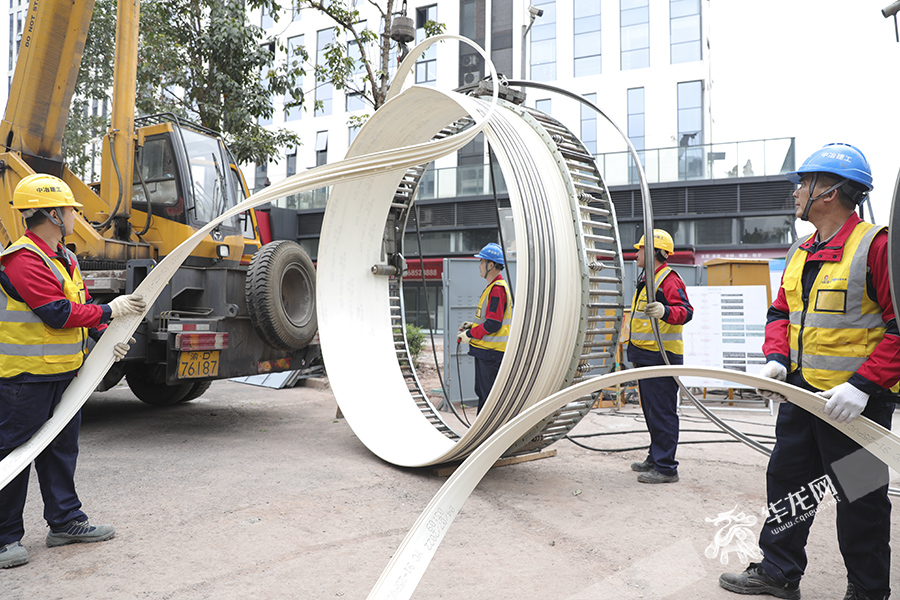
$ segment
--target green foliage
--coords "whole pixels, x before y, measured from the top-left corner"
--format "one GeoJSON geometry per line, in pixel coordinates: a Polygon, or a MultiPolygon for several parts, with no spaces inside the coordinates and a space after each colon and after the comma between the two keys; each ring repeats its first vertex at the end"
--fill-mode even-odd
{"type": "MultiPolygon", "coordinates": [[[[394,0],[388,0],[383,7],[373,0],[368,3],[377,9],[381,17],[378,27],[384,22],[384,34],[372,29],[367,21],[362,21],[358,10],[347,0],[296,0],[299,5],[314,9],[330,17],[335,24],[335,41],[326,48],[324,53],[325,63],[315,65],[316,79],[321,82],[331,82],[337,90],[360,95],[375,111],[384,104],[389,89],[392,52],[398,49],[398,44],[390,39],[390,31],[397,7],[394,0]]],[[[429,21],[423,26],[428,37],[444,32],[445,25],[429,21]]]]}
{"type": "Polygon", "coordinates": [[[96,0],[91,27],[88,33],[68,119],[63,137],[63,152],[71,170],[85,180],[89,174],[88,167],[92,157],[90,142],[104,134],[108,125],[108,117],[104,116],[101,107],[110,100],[109,95],[110,91],[109,84],[113,79],[113,63],[111,57],[114,52],[117,1],[113,0],[96,0]],[[98,107],[97,114],[92,114],[95,103],[98,107]]]}
{"type": "Polygon", "coordinates": [[[412,324],[406,323],[406,338],[410,354],[414,364],[416,365],[423,349],[426,336],[422,329],[412,324]]]}
{"type": "Polygon", "coordinates": [[[275,56],[287,54],[287,48],[278,41],[263,44],[264,31],[247,20],[247,8],[264,8],[271,14],[278,14],[282,7],[273,0],[143,0],[138,74],[137,109],[139,113],[170,112],[196,120],[203,126],[222,132],[238,162],[265,163],[280,155],[279,149],[287,145],[300,143],[298,137],[286,129],[269,130],[257,124],[260,118],[271,118],[273,114],[272,96],[289,97],[288,107],[303,104],[303,92],[296,84],[305,73],[303,66],[307,59],[305,48],[296,48],[287,60],[277,62],[275,56]]]}
{"type": "MultiPolygon", "coordinates": [[[[304,48],[294,48],[292,56],[277,63],[275,55],[285,56],[288,50],[279,42],[263,43],[264,31],[247,20],[247,9],[264,7],[273,15],[282,9],[276,0],[143,0],[141,7],[135,109],[136,115],[169,112],[221,133],[238,161],[264,163],[280,156],[282,147],[299,144],[299,136],[285,129],[268,130],[258,124],[259,118],[271,118],[273,114],[272,96],[286,97],[288,107],[302,107],[304,96],[297,83],[305,73],[304,66],[308,58],[304,48]]],[[[101,115],[93,116],[85,110],[93,101],[109,99],[114,66],[116,0],[96,0],[65,136],[66,155],[71,167],[82,177],[88,160],[86,142],[104,132],[109,123],[101,115]]]]}
{"type": "MultiPolygon", "coordinates": [[[[292,48],[287,60],[288,50],[281,41],[266,39],[264,29],[248,21],[247,10],[264,8],[271,15],[287,14],[278,0],[142,0],[135,114],[170,112],[223,134],[238,162],[264,164],[281,157],[281,148],[301,143],[297,135],[288,130],[261,127],[258,120],[273,117],[272,97],[284,98],[286,108],[312,110],[305,105],[306,96],[298,84],[309,66],[317,82],[331,82],[337,90],[359,94],[375,110],[384,103],[390,82],[391,62],[398,47],[389,37],[391,24],[399,6],[397,0],[387,0],[383,7],[375,0],[368,1],[381,15],[380,22],[361,22],[359,12],[348,0],[286,0],[324,13],[335,22],[335,41],[324,50],[324,63],[312,66],[306,47],[292,48]],[[381,36],[382,22],[386,33],[381,36]]],[[[95,7],[64,141],[67,161],[83,178],[90,158],[87,142],[105,132],[109,120],[88,113],[94,99],[108,100],[113,76],[116,0],[96,0],[95,7]]],[[[430,21],[424,25],[428,36],[442,32],[445,26],[430,21]]],[[[349,125],[358,127],[369,115],[352,115],[349,125]]]]}

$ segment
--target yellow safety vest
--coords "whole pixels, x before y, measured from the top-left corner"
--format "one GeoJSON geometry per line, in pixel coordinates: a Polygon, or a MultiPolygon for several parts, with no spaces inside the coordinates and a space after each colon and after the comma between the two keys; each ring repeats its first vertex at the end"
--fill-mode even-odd
{"type": "Polygon", "coordinates": [[[511,294],[507,282],[503,279],[497,279],[490,283],[482,293],[476,311],[476,319],[473,326],[481,325],[486,321],[485,312],[483,309],[485,301],[488,298],[493,287],[497,285],[502,286],[506,293],[506,305],[503,319],[500,330],[492,334],[487,334],[481,339],[472,338],[469,343],[470,347],[482,348],[496,351],[505,352],[510,332],[511,318],[511,294]]]}
{"type": "MultiPolygon", "coordinates": [[[[0,378],[9,378],[25,373],[40,375],[50,375],[64,373],[76,370],[82,365],[86,351],[87,329],[81,327],[57,329],[48,327],[25,303],[14,299],[4,289],[0,299],[0,378]]],[[[33,252],[40,257],[57,278],[68,300],[81,304],[86,302],[84,286],[75,255],[66,249],[69,259],[76,265],[72,276],[39,248],[29,237],[23,236],[3,252],[4,256],[20,250],[33,252]]]]}
{"type": "MultiPolygon", "coordinates": [[[[855,373],[883,338],[885,333],[885,324],[882,319],[883,310],[866,292],[867,257],[872,240],[883,227],[861,222],[851,232],[844,245],[840,262],[823,262],[808,297],[808,305],[804,307],[802,279],[807,253],[797,251],[800,245],[810,238],[798,240],[788,252],[782,285],[790,313],[789,332],[791,371],[801,367],[804,380],[818,389],[828,389],[845,382],[855,373]]],[[[897,391],[900,386],[895,385],[892,391],[897,391]]]]}
{"type": "MultiPolygon", "coordinates": [[[[643,312],[647,304],[647,289],[646,284],[641,290],[639,294],[635,294],[631,308],[630,331],[630,343],[639,348],[654,351],[659,351],[653,331],[650,319],[645,316],[643,312]]],[[[667,323],[660,319],[659,324],[660,335],[665,351],[680,355],[684,354],[682,331],[684,326],[667,323]]],[[[654,279],[655,283],[654,290],[659,289],[659,285],[673,269],[664,266],[656,275],[654,279]]]]}

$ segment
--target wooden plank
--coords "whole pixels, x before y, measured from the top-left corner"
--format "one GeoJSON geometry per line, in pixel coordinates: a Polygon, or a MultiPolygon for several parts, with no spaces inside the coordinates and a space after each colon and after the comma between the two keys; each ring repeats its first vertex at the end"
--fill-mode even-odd
{"type": "MultiPolygon", "coordinates": [[[[557,449],[546,449],[541,451],[499,459],[493,464],[492,468],[496,467],[516,464],[553,457],[557,455],[557,449]]],[[[461,463],[449,463],[451,464],[440,465],[432,468],[432,473],[437,476],[442,477],[448,477],[454,473],[461,463]]]]}

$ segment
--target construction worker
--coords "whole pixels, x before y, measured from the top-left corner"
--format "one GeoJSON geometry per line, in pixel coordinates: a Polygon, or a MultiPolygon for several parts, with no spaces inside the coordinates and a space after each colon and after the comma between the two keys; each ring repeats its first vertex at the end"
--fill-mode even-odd
{"type": "Polygon", "coordinates": [[[488,281],[488,285],[482,293],[478,303],[474,322],[464,322],[459,329],[458,342],[469,343],[469,355],[474,356],[475,370],[475,390],[478,400],[477,413],[481,411],[497,376],[505,352],[510,329],[512,307],[510,290],[502,274],[505,262],[501,247],[496,243],[488,243],[475,257],[480,259],[479,266],[480,276],[488,281]]]}
{"type": "MultiPolygon", "coordinates": [[[[647,296],[644,237],[634,246],[637,250],[637,267],[643,270],[637,285],[631,308],[630,335],[626,358],[636,367],[666,365],[654,335],[650,318],[657,319],[662,343],[670,364],[683,364],[682,327],[693,317],[693,308],[688,299],[684,282],[676,272],[666,265],[668,258],[674,251],[674,243],[670,233],[660,229],[653,230],[655,297],[650,303],[647,296]]],[[[671,376],[638,380],[642,409],[650,435],[651,441],[647,459],[631,464],[632,470],[638,472],[637,480],[642,483],[672,483],[678,481],[678,463],[675,457],[679,434],[677,383],[671,376]]]]}
{"type": "MultiPolygon", "coordinates": [[[[812,154],[799,169],[786,175],[797,186],[794,195],[797,217],[815,224],[817,232],[796,242],[788,252],[781,287],[768,312],[764,350],[768,362],[760,374],[815,392],[827,399],[823,415],[836,422],[849,423],[861,414],[890,430],[900,372],[900,337],[890,294],[886,229],[861,221],[855,211],[873,188],[869,163],[857,148],[844,144],[829,144],[812,154]]],[[[799,584],[807,564],[805,544],[823,489],[830,490],[835,500],[838,543],[849,578],[844,600],[883,600],[890,595],[890,512],[888,467],[824,420],[793,404],[781,404],[776,425],[776,442],[766,471],[768,515],[760,534],[761,563],[751,563],[743,573],[723,573],[718,582],[725,589],[742,594],[762,594],[791,599],[800,598],[799,584]]],[[[760,391],[766,396],[777,397],[773,392],[760,391]]]]}
{"type": "MultiPolygon", "coordinates": [[[[61,179],[38,173],[22,179],[15,189],[12,204],[24,216],[27,232],[0,255],[0,428],[0,461],[24,443],[47,421],[84,360],[89,334],[96,339],[111,318],[142,312],[146,304],[139,295],[118,296],[109,304],[90,304],[75,255],[64,244],[64,237],[73,231],[76,208],[80,208],[70,189],[61,179]]],[[[80,411],[34,461],[44,503],[44,517],[50,528],[45,542],[51,547],[77,542],[100,542],[114,537],[113,526],[91,524],[81,507],[74,485],[80,423],[80,411]]],[[[24,534],[23,515],[30,468],[24,470],[0,491],[0,568],[12,567],[28,562],[28,554],[20,542],[24,534]]],[[[123,359],[129,348],[129,344],[121,343],[114,347],[115,360],[123,359]]]]}

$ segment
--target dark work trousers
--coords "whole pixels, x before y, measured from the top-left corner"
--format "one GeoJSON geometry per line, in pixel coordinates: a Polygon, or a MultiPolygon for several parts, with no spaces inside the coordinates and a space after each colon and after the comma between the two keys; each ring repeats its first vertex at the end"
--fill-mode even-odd
{"type": "Polygon", "coordinates": [[[480,413],[493,386],[497,376],[504,354],[503,352],[481,348],[474,348],[470,347],[469,354],[474,357],[475,375],[474,389],[478,400],[477,412],[480,413]]]}
{"type": "MultiPolygon", "coordinates": [[[[651,440],[648,458],[654,465],[655,470],[665,475],[677,474],[678,462],[675,458],[679,437],[679,420],[677,412],[678,402],[678,387],[674,378],[670,377],[640,379],[638,383],[642,409],[651,440]]],[[[629,359],[635,367],[657,366],[666,364],[660,353],[629,347],[629,359]]],[[[671,364],[683,365],[683,356],[669,352],[667,355],[671,364]]]]}
{"type": "MultiPolygon", "coordinates": [[[[781,403],[776,424],[776,443],[769,461],[766,475],[769,515],[761,531],[759,544],[764,556],[762,566],[769,575],[782,582],[800,580],[807,565],[805,547],[815,511],[808,511],[810,484],[827,474],[837,493],[835,506],[819,510],[835,510],[838,542],[848,574],[848,580],[874,600],[888,597],[890,569],[890,520],[891,504],[887,495],[889,476],[888,467],[851,439],[811,413],[790,403],[781,403]],[[796,518],[801,514],[807,515],[804,519],[796,518]]],[[[871,397],[862,415],[890,430],[894,403],[871,397]]],[[[788,376],[788,382],[812,390],[796,372],[788,376]]]]}
{"type": "MultiPolygon", "coordinates": [[[[60,433],[34,461],[44,504],[44,518],[50,526],[62,525],[73,519],[86,519],[74,487],[74,473],[76,466],[81,415],[80,410],[60,433]]],[[[58,381],[17,383],[0,380],[0,461],[24,443],[49,419],[71,379],[58,381]]],[[[23,514],[30,470],[30,465],[0,491],[0,546],[21,540],[24,534],[23,514]]]]}

